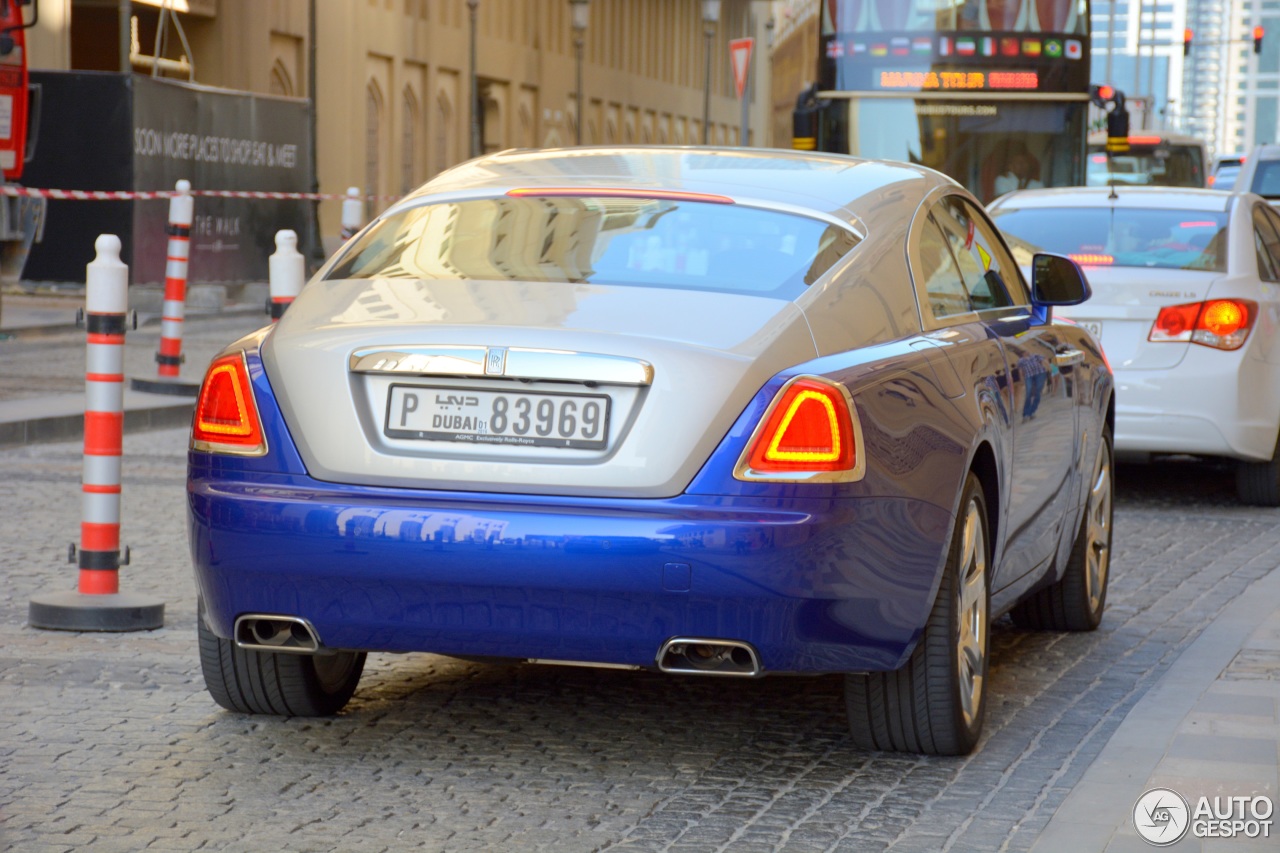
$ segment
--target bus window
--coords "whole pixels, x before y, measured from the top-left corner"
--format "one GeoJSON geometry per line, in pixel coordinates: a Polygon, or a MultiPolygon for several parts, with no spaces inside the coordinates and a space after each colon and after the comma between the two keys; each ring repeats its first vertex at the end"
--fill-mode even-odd
{"type": "Polygon", "coordinates": [[[961,182],[985,203],[1012,189],[1079,184],[1079,139],[1083,136],[1084,108],[1078,104],[1034,104],[1023,102],[976,103],[888,98],[870,98],[842,102],[842,112],[830,111],[829,117],[847,116],[846,122],[829,124],[824,130],[825,150],[877,159],[905,160],[939,170],[961,182]]]}
{"type": "Polygon", "coordinates": [[[1090,186],[1105,186],[1113,182],[1117,184],[1188,187],[1205,187],[1207,183],[1204,146],[1197,140],[1178,141],[1153,136],[1154,142],[1138,142],[1130,136],[1130,151],[1120,154],[1106,155],[1104,142],[1095,136],[1090,141],[1085,183],[1090,186]]]}

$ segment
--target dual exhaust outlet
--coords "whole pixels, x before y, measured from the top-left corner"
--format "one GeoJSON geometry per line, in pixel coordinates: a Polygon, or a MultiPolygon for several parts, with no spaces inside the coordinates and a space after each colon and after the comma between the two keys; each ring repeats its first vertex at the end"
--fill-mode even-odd
{"type": "MultiPolygon", "coordinates": [[[[677,637],[663,643],[656,657],[658,668],[664,673],[750,677],[758,676],[763,672],[757,651],[748,642],[720,639],[677,637]]],[[[305,619],[280,615],[246,614],[237,618],[234,625],[234,638],[238,647],[249,650],[303,654],[322,654],[322,646],[314,627],[305,619]]]]}
{"type": "Polygon", "coordinates": [[[665,673],[749,677],[759,676],[763,671],[757,651],[748,642],[720,639],[678,637],[667,640],[660,649],[657,656],[657,663],[660,670],[665,673]]]}
{"type": "Polygon", "coordinates": [[[250,650],[304,654],[316,654],[321,652],[321,645],[315,629],[307,620],[296,617],[256,614],[245,614],[237,618],[234,625],[234,637],[237,647],[250,650]]]}

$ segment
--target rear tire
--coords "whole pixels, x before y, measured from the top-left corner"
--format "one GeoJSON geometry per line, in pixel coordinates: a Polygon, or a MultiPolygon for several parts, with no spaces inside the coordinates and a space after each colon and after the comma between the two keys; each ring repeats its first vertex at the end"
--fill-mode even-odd
{"type": "Polygon", "coordinates": [[[1063,577],[1051,586],[1037,592],[1018,604],[1010,613],[1016,625],[1027,629],[1061,631],[1093,631],[1099,626],[1104,612],[1109,575],[1113,523],[1114,465],[1110,428],[1103,430],[1102,442],[1093,472],[1084,514],[1063,577]]]}
{"type": "Polygon", "coordinates": [[[1240,501],[1247,505],[1274,507],[1280,506],[1280,439],[1270,460],[1265,462],[1254,462],[1238,461],[1236,471],[1236,480],[1237,494],[1240,501]]]}
{"type": "Polygon", "coordinates": [[[847,711],[853,743],[862,748],[941,755],[967,755],[978,742],[985,712],[985,689],[989,652],[989,587],[991,550],[987,512],[982,486],[974,474],[968,474],[942,580],[924,631],[906,664],[896,671],[846,676],[845,693],[847,711]]]}
{"type": "Polygon", "coordinates": [[[213,699],[224,708],[242,713],[308,717],[333,715],[345,706],[357,687],[367,656],[362,652],[338,652],[321,655],[309,655],[262,652],[238,648],[234,641],[218,637],[206,626],[202,606],[197,625],[201,665],[207,688],[213,699]]]}

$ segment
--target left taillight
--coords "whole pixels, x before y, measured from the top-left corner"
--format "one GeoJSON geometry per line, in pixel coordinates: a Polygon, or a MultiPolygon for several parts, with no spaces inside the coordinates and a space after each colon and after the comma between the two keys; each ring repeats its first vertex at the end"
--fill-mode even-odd
{"type": "Polygon", "coordinates": [[[852,400],[845,388],[818,377],[802,376],[791,380],[776,394],[737,465],[734,474],[739,480],[770,480],[798,482],[849,482],[861,479],[866,469],[860,427],[852,400]]]}
{"type": "Polygon", "coordinates": [[[209,366],[198,396],[193,423],[192,445],[194,449],[208,452],[258,456],[266,453],[265,440],[243,353],[236,353],[217,358],[209,366]]]}
{"type": "Polygon", "coordinates": [[[1164,306],[1160,311],[1149,333],[1148,340],[1152,342],[1189,342],[1223,350],[1238,350],[1245,342],[1256,316],[1257,304],[1251,300],[1229,299],[1215,299],[1201,302],[1164,306]]]}

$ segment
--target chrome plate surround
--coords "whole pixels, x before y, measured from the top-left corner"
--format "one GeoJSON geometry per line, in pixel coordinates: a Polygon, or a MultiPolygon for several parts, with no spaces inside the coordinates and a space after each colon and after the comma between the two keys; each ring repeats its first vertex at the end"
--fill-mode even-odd
{"type": "Polygon", "coordinates": [[[497,388],[464,388],[401,383],[393,383],[388,391],[383,433],[388,438],[484,444],[607,450],[611,400],[607,393],[579,394],[522,391],[520,384],[497,388]],[[594,416],[586,417],[594,408],[594,416]]]}

